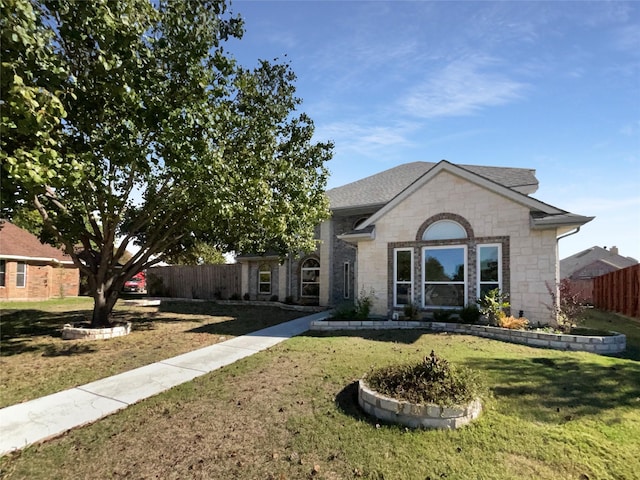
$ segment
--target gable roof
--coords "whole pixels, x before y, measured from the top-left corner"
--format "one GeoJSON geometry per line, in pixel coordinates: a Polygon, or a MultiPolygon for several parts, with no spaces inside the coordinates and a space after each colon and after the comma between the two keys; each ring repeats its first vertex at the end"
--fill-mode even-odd
{"type": "MultiPolygon", "coordinates": [[[[327,194],[332,210],[351,209],[367,207],[380,207],[386,204],[437,165],[439,163],[427,162],[414,162],[401,165],[346,185],[328,190],[327,194]]],[[[458,166],[501,185],[524,194],[534,193],[537,189],[538,183],[533,169],[499,167],[468,165],[460,165],[458,166]]]]}
{"type": "Polygon", "coordinates": [[[65,254],[62,250],[47,244],[43,244],[36,236],[25,230],[7,221],[3,221],[0,225],[0,258],[7,259],[40,261],[56,263],[73,263],[70,256],[65,254]]]}
{"type": "Polygon", "coordinates": [[[631,257],[625,257],[617,253],[617,249],[608,250],[598,246],[594,246],[590,248],[577,253],[564,259],[560,260],[560,278],[568,278],[574,273],[596,262],[603,262],[613,266],[617,269],[625,268],[637,264],[637,260],[631,257]]]}

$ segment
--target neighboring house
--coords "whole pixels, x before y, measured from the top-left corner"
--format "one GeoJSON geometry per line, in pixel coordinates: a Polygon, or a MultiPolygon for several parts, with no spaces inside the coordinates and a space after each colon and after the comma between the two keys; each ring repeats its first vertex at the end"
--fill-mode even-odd
{"type": "Polygon", "coordinates": [[[42,244],[37,237],[9,222],[3,221],[0,225],[0,300],[39,300],[57,297],[77,296],[79,289],[79,270],[73,263],[70,257],[61,250],[46,244],[42,244]]]}
{"type": "Polygon", "coordinates": [[[560,279],[567,279],[570,283],[572,293],[577,294],[584,302],[593,303],[593,278],[637,264],[638,260],[620,255],[617,247],[611,247],[608,251],[606,247],[595,246],[588,249],[584,250],[564,259],[560,260],[560,279]]]}
{"type": "Polygon", "coordinates": [[[552,316],[546,305],[552,302],[546,286],[558,283],[558,239],[594,219],[573,214],[530,197],[539,186],[533,169],[457,165],[444,160],[438,163],[418,162],[406,164],[328,191],[332,217],[319,226],[319,250],[301,258],[290,258],[281,263],[276,256],[238,256],[243,266],[243,292],[254,298],[267,298],[274,295],[301,303],[314,303],[325,306],[336,306],[346,302],[352,303],[358,295],[373,292],[372,315],[389,318],[408,304],[418,305],[425,316],[438,309],[456,309],[473,303],[485,292],[495,288],[509,294],[513,312],[522,312],[532,322],[548,323],[552,316]]]}

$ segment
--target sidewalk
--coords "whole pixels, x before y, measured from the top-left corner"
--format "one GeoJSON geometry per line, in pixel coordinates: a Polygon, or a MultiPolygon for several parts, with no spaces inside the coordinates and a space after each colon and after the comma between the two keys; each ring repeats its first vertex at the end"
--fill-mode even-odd
{"type": "Polygon", "coordinates": [[[319,312],[226,341],[84,385],[26,402],[0,409],[0,455],[59,435],[72,428],[91,423],[135,403],[263,350],[308,330],[311,321],[327,318],[330,312],[319,312]]]}

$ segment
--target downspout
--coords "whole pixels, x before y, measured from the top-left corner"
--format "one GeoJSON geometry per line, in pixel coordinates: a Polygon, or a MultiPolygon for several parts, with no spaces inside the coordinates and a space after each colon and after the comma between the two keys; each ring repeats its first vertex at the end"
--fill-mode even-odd
{"type": "MultiPolygon", "coordinates": [[[[558,312],[560,304],[559,283],[560,279],[559,264],[559,258],[556,263],[556,269],[555,276],[557,281],[554,286],[555,294],[555,302],[556,304],[555,307],[558,312]]],[[[556,239],[556,256],[558,259],[559,253],[559,242],[560,240],[576,234],[581,230],[581,226],[577,226],[575,230],[562,235],[556,239]]],[[[557,317],[555,320],[557,324],[557,317]]]]}

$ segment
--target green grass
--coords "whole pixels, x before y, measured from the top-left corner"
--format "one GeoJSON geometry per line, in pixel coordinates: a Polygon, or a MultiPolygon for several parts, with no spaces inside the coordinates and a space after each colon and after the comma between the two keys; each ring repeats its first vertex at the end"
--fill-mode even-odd
{"type": "MultiPolygon", "coordinates": [[[[638,479],[640,460],[637,454],[640,436],[640,362],[633,359],[534,348],[470,336],[405,330],[321,333],[313,331],[135,405],[94,424],[70,432],[61,437],[0,459],[1,475],[8,479],[82,478],[134,478],[343,479],[356,478],[379,479],[638,479]],[[378,422],[365,416],[357,406],[355,382],[374,367],[419,361],[432,350],[453,363],[477,370],[490,391],[480,418],[468,426],[454,431],[411,430],[378,422]]],[[[621,317],[616,329],[634,331],[637,321],[621,317]]],[[[636,336],[629,341],[632,351],[638,347],[636,336]]]]}

